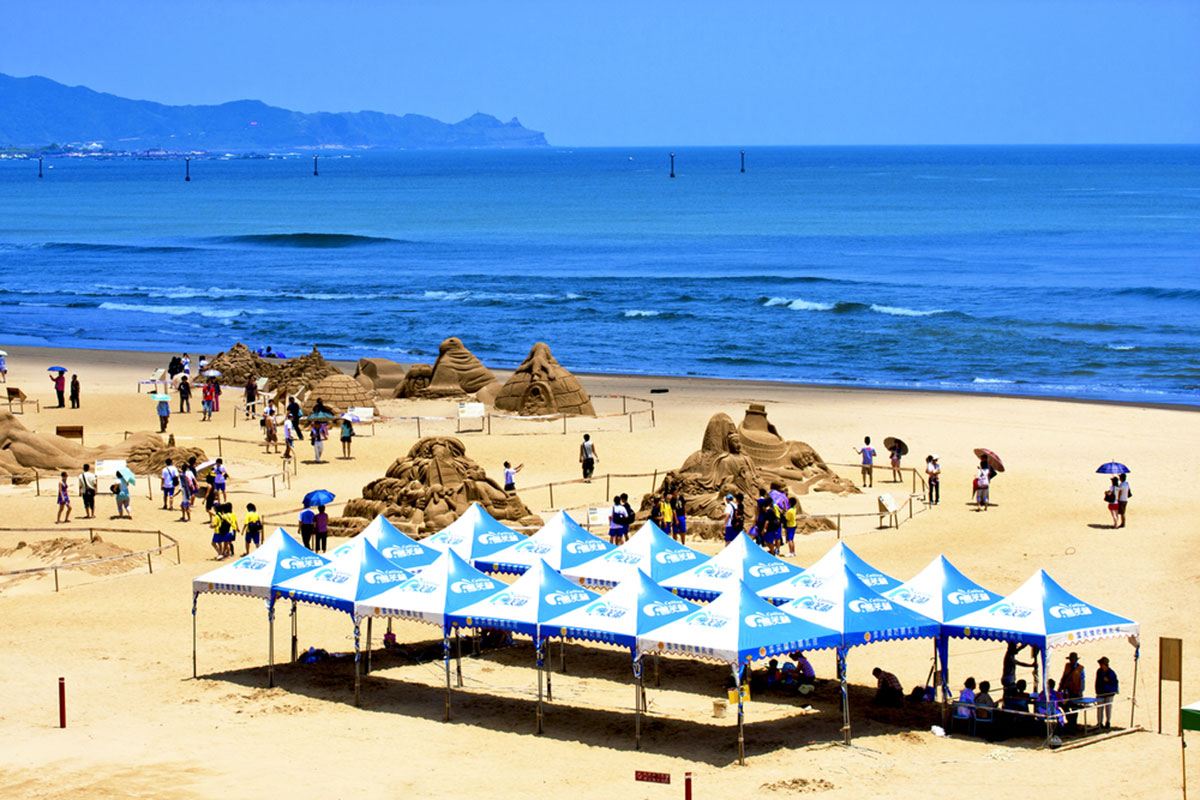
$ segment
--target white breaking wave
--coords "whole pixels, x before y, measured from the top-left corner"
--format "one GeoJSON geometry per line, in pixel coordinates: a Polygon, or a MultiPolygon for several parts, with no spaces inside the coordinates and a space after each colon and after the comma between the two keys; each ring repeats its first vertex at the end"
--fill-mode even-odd
{"type": "Polygon", "coordinates": [[[661,312],[650,310],[631,309],[623,311],[623,316],[627,318],[639,318],[659,316],[661,312]]]}
{"type": "Polygon", "coordinates": [[[918,310],[900,307],[873,304],[869,307],[874,312],[897,316],[920,317],[930,316],[940,314],[947,313],[944,309],[924,310],[918,310]]]}
{"type": "Polygon", "coordinates": [[[1128,351],[1135,350],[1137,346],[1131,345],[1123,345],[1109,344],[1106,348],[1117,351],[1128,351]]]}
{"type": "Polygon", "coordinates": [[[975,384],[988,385],[1006,385],[1015,383],[1015,381],[1007,379],[989,378],[985,378],[975,377],[971,382],[975,384]]]}
{"type": "Polygon", "coordinates": [[[829,311],[834,309],[834,304],[810,301],[799,298],[794,299],[774,297],[769,299],[763,304],[768,307],[775,306],[784,306],[792,310],[805,311],[829,311]]]}
{"type": "Polygon", "coordinates": [[[211,319],[230,320],[248,314],[266,312],[253,312],[241,310],[219,310],[202,308],[190,306],[150,306],[134,304],[107,302],[99,304],[100,309],[106,310],[135,312],[175,316],[197,315],[211,319]]]}

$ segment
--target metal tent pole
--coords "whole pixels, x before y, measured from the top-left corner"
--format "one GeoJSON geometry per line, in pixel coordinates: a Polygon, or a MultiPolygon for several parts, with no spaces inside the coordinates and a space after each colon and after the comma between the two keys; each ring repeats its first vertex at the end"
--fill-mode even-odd
{"type": "MultiPolygon", "coordinates": [[[[1140,644],[1135,647],[1133,678],[1133,689],[1131,699],[1130,726],[1132,728],[1134,724],[1136,708],[1137,682],[1138,666],[1140,658],[1140,644]]],[[[1161,701],[1160,703],[1160,715],[1161,713],[1161,701]]]]}
{"type": "Polygon", "coordinates": [[[192,616],[193,620],[193,678],[197,678],[197,622],[196,618],[198,593],[193,592],[192,616]]]}
{"type": "Polygon", "coordinates": [[[463,688],[462,665],[462,652],[460,632],[456,625],[455,630],[456,658],[456,665],[457,687],[463,688]]]}
{"type": "Polygon", "coordinates": [[[369,674],[371,672],[372,640],[372,629],[373,617],[367,617],[366,636],[366,650],[365,673],[369,674]]]}
{"type": "Polygon", "coordinates": [[[538,680],[538,697],[536,709],[536,732],[540,735],[543,731],[543,718],[542,695],[543,690],[542,673],[542,645],[540,639],[535,642],[536,650],[536,657],[538,680]]]}
{"type": "Polygon", "coordinates": [[[444,715],[444,721],[449,721],[451,718],[451,689],[450,666],[450,651],[448,634],[444,630],[443,647],[443,656],[446,684],[446,689],[444,715]]]}
{"type": "Polygon", "coordinates": [[[843,732],[844,744],[851,745],[851,730],[848,695],[846,658],[845,660],[846,651],[844,647],[838,647],[837,652],[837,666],[840,685],[843,717],[843,732]]]}
{"type": "Polygon", "coordinates": [[[355,706],[361,706],[361,681],[360,658],[360,620],[355,616],[354,621],[354,696],[355,706]]]}
{"type": "Polygon", "coordinates": [[[268,688],[274,688],[274,626],[275,616],[274,599],[272,598],[268,603],[268,620],[269,640],[268,653],[269,657],[268,666],[268,688]]]}
{"type": "Polygon", "coordinates": [[[742,686],[744,674],[741,663],[733,665],[733,671],[736,684],[736,688],[738,700],[737,719],[737,729],[738,761],[739,765],[745,765],[744,730],[744,710],[742,686]]]}
{"type": "Polygon", "coordinates": [[[290,613],[291,619],[291,660],[294,664],[298,659],[298,644],[297,605],[295,600],[292,600],[290,613]]]}
{"type": "Polygon", "coordinates": [[[642,690],[642,674],[640,660],[639,658],[634,658],[633,663],[635,698],[635,749],[640,749],[641,736],[642,690]]]}

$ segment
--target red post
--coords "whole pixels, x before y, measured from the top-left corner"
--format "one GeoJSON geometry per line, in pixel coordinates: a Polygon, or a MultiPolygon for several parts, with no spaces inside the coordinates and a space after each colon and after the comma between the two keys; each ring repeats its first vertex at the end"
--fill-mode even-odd
{"type": "Polygon", "coordinates": [[[65,687],[65,677],[59,677],[58,682],[59,719],[59,728],[66,728],[66,710],[65,687]]]}
{"type": "Polygon", "coordinates": [[[692,772],[685,772],[684,785],[684,796],[685,800],[692,800],[692,772]]]}

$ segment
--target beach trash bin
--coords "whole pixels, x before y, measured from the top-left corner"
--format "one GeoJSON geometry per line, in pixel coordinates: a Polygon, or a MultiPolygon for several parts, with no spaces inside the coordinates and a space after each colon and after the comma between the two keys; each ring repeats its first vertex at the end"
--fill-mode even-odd
{"type": "Polygon", "coordinates": [[[724,699],[717,699],[713,701],[713,717],[717,719],[721,719],[725,717],[728,705],[728,701],[724,699]]]}

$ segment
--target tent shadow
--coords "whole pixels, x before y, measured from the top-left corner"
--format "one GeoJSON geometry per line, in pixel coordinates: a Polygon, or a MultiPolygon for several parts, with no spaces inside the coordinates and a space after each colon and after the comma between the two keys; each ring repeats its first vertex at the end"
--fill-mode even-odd
{"type": "MultiPolygon", "coordinates": [[[[654,687],[653,659],[646,658],[643,675],[650,712],[643,715],[641,751],[722,767],[737,763],[736,706],[729,707],[723,720],[707,716],[709,699],[724,698],[729,666],[677,658],[661,658],[661,690],[654,687]],[[688,719],[656,712],[656,695],[660,690],[699,695],[695,706],[704,709],[705,717],[688,719]]],[[[556,642],[546,663],[553,666],[557,700],[544,702],[544,737],[617,750],[634,750],[633,678],[628,650],[567,644],[567,673],[559,672],[559,649],[556,642]],[[587,694],[587,680],[609,680],[628,685],[628,705],[608,708],[575,704],[587,694]]],[[[535,734],[537,680],[532,643],[521,639],[513,646],[490,649],[471,657],[469,640],[463,642],[465,688],[453,687],[451,724],[477,727],[504,733],[535,734]],[[498,668],[518,668],[524,685],[514,684],[512,673],[502,676],[498,668]],[[498,679],[493,684],[480,674],[479,663],[498,679]]],[[[836,681],[825,680],[809,696],[764,690],[746,704],[745,740],[748,759],[781,750],[841,743],[840,691],[836,681]],[[756,718],[756,710],[769,706],[770,719],[756,718]]],[[[440,639],[372,652],[372,672],[362,679],[362,711],[442,720],[445,702],[440,639]],[[430,669],[430,683],[412,680],[399,670],[424,664],[430,669]]],[[[874,687],[849,686],[852,728],[855,736],[891,735],[916,736],[941,723],[940,708],[932,704],[912,704],[896,709],[872,707],[874,687]]],[[[276,687],[301,696],[348,705],[353,704],[353,658],[340,653],[321,663],[275,665],[276,687]]],[[[267,685],[264,666],[204,674],[205,679],[220,680],[258,691],[267,685]]]]}

